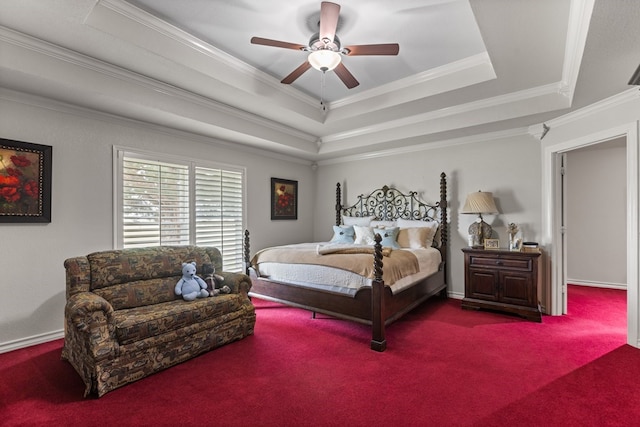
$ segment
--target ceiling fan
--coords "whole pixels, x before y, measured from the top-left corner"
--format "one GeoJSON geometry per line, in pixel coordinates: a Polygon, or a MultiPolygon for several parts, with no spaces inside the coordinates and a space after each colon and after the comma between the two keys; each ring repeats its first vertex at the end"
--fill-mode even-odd
{"type": "Polygon", "coordinates": [[[342,82],[350,89],[356,87],[359,83],[342,62],[342,56],[371,55],[397,55],[399,51],[398,43],[386,44],[354,45],[342,47],[340,40],[336,34],[340,9],[340,5],[330,2],[322,1],[321,6],[319,28],[319,32],[311,36],[308,45],[304,45],[257,37],[251,37],[251,43],[255,44],[310,52],[306,61],[282,80],[282,84],[291,84],[311,67],[323,72],[334,70],[342,82]]]}

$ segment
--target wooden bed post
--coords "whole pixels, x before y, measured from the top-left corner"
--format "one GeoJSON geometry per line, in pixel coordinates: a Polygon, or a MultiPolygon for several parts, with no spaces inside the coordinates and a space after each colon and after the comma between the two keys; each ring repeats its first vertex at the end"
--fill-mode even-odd
{"type": "Polygon", "coordinates": [[[336,213],[336,226],[340,226],[341,224],[341,211],[342,207],[341,202],[341,188],[340,183],[336,183],[336,203],[335,207],[336,213]]]}
{"type": "MultiPolygon", "coordinates": [[[[447,196],[447,190],[446,175],[443,171],[440,176],[440,198],[439,205],[441,214],[440,223],[441,230],[440,241],[440,250],[443,260],[447,260],[448,232],[448,216],[447,211],[448,207],[447,196]]],[[[445,278],[445,284],[446,282],[446,276],[445,278]]]]}
{"type": "Polygon", "coordinates": [[[440,227],[442,227],[442,233],[441,231],[440,241],[443,247],[447,247],[447,242],[449,239],[449,225],[447,221],[447,176],[443,171],[440,175],[440,204],[439,202],[440,210],[440,227]]]}
{"type": "Polygon", "coordinates": [[[245,274],[249,275],[250,259],[250,250],[249,233],[248,229],[246,229],[244,235],[244,260],[245,274]]]}
{"type": "Polygon", "coordinates": [[[372,283],[372,305],[371,309],[372,323],[372,332],[371,349],[377,351],[381,352],[386,349],[385,326],[386,317],[385,310],[385,304],[383,303],[385,287],[382,277],[383,270],[381,237],[379,233],[375,235],[374,256],[374,279],[372,283]]]}

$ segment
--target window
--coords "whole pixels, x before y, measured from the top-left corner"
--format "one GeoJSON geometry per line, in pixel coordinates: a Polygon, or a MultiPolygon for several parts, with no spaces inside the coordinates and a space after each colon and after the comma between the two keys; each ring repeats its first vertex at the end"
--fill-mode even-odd
{"type": "Polygon", "coordinates": [[[158,156],[116,149],[116,227],[116,247],[129,248],[162,245],[184,245],[215,246],[222,252],[224,271],[243,271],[244,169],[236,167],[224,166],[186,159],[162,158],[158,156]]]}

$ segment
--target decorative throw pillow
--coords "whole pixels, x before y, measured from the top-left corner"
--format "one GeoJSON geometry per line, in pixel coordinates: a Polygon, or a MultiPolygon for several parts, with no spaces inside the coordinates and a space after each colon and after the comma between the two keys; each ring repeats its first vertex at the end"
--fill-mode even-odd
{"type": "Polygon", "coordinates": [[[442,230],[441,227],[440,228],[438,224],[435,235],[433,239],[432,246],[435,248],[440,248],[441,246],[441,235],[442,237],[441,230],[442,230]]]}
{"type": "Polygon", "coordinates": [[[343,225],[347,226],[351,225],[352,226],[369,226],[372,220],[375,219],[375,216],[360,217],[356,217],[348,216],[343,215],[342,219],[343,221],[343,225]]]}
{"type": "Polygon", "coordinates": [[[434,237],[437,227],[414,227],[408,228],[400,229],[398,234],[397,241],[400,247],[413,249],[428,248],[432,246],[434,237]]]}
{"type": "Polygon", "coordinates": [[[355,236],[355,232],[353,226],[333,226],[333,231],[334,233],[330,243],[337,243],[350,244],[354,243],[355,236]]]}
{"type": "Polygon", "coordinates": [[[373,245],[375,243],[373,229],[369,227],[354,225],[353,227],[355,231],[355,239],[354,243],[357,244],[373,245]]]}
{"type": "Polygon", "coordinates": [[[385,228],[373,228],[373,234],[380,234],[382,239],[380,244],[384,247],[390,247],[394,249],[399,249],[400,245],[398,244],[397,239],[399,231],[399,227],[389,227],[385,228]]]}
{"type": "Polygon", "coordinates": [[[426,239],[425,244],[426,247],[430,247],[434,246],[434,239],[440,227],[439,228],[439,223],[435,221],[432,221],[428,222],[429,226],[422,228],[427,228],[431,230],[431,233],[428,234],[426,239]]]}
{"type": "MultiPolygon", "coordinates": [[[[409,220],[405,219],[398,219],[397,223],[401,230],[411,228],[424,228],[433,229],[433,234],[426,234],[425,247],[429,247],[433,246],[437,247],[440,245],[439,236],[435,245],[434,244],[434,238],[438,235],[439,227],[439,223],[435,221],[409,220]]],[[[398,241],[400,242],[400,238],[398,241]]]]}

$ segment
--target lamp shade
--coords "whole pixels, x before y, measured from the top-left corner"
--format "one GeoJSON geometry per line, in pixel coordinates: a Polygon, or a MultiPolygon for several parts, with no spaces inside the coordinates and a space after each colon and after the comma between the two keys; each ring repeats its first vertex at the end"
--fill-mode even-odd
{"type": "Polygon", "coordinates": [[[341,60],[340,54],[334,51],[327,49],[321,49],[311,52],[308,56],[308,61],[312,67],[320,71],[331,71],[340,64],[341,60]]]}
{"type": "Polygon", "coordinates": [[[467,197],[464,205],[460,213],[471,214],[494,214],[498,212],[493,196],[491,192],[485,192],[477,191],[479,192],[470,193],[467,197]]]}

